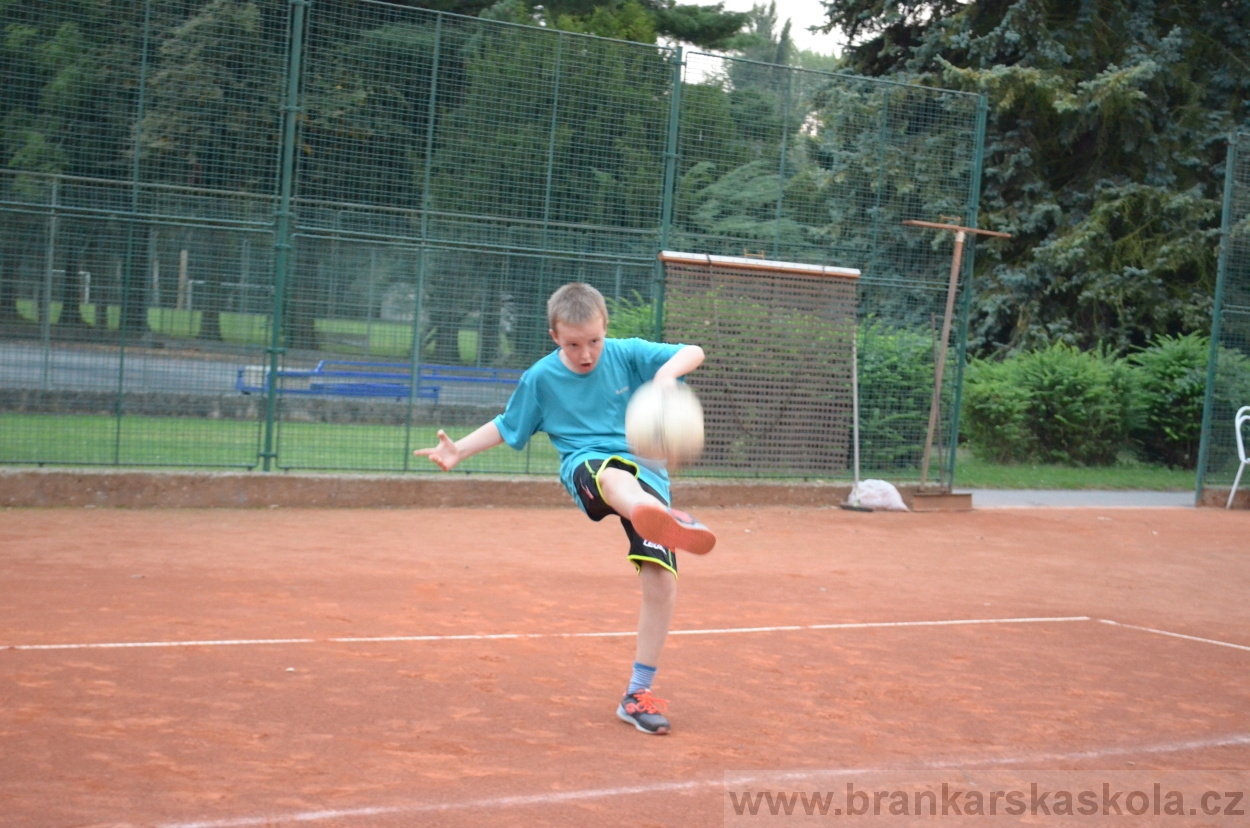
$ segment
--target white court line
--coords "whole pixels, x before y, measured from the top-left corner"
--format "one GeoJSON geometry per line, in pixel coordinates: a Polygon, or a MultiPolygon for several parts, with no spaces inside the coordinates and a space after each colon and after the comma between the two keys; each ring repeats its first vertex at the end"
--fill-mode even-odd
{"type": "Polygon", "coordinates": [[[1004,623],[1042,623],[1088,621],[1093,620],[1088,616],[1070,616],[1068,617],[1030,617],[1006,619],[982,619],[894,622],[848,623],[838,624],[810,625],[806,629],[824,630],[831,629],[847,629],[880,627],[884,628],[893,627],[941,626],[1004,623]]]}
{"type": "MultiPolygon", "coordinates": [[[[362,637],[261,639],[48,644],[30,645],[0,645],[0,650],[17,650],[28,651],[51,650],[221,646],[252,646],[281,644],[415,642],[472,641],[564,638],[600,638],[634,636],[637,631],[606,631],[571,633],[513,633],[362,637]]],[[[1088,616],[1046,618],[1042,617],[893,622],[877,622],[675,630],[670,631],[669,635],[697,635],[742,634],[787,631],[942,626],[1090,621],[1088,616]]]]}
{"type": "MultiPolygon", "coordinates": [[[[549,806],[578,801],[647,794],[675,793],[722,788],[726,781],[722,778],[623,787],[597,788],[520,796],[498,797],[438,803],[421,803],[314,811],[163,824],[157,828],[241,828],[377,816],[391,816],[471,810],[500,810],[528,806],[549,806]]],[[[1123,746],[1069,753],[1049,753],[1004,757],[971,757],[918,764],[900,770],[972,769],[979,766],[1028,765],[1042,762],[1083,761],[1129,755],[1174,753],[1231,746],[1250,745],[1250,734],[1232,734],[1211,739],[1167,742],[1149,745],[1123,746]]],[[[889,769],[875,768],[829,768],[777,773],[761,773],[755,776],[735,776],[735,781],[750,782],[755,779],[771,781],[790,781],[834,774],[861,774],[889,769]]]]}
{"type": "Polygon", "coordinates": [[[174,647],[226,646],[238,646],[315,643],[317,639],[305,638],[294,638],[290,639],[248,639],[226,640],[174,641],[82,643],[31,645],[0,645],[0,649],[17,650],[57,650],[90,649],[145,648],[174,647]]]}
{"type": "Polygon", "coordinates": [[[1099,618],[1100,623],[1166,636],[1197,642],[1204,643],[1246,651],[1250,651],[1250,646],[1243,645],[1211,639],[1192,636],[1184,634],[1118,622],[1099,618]]]}

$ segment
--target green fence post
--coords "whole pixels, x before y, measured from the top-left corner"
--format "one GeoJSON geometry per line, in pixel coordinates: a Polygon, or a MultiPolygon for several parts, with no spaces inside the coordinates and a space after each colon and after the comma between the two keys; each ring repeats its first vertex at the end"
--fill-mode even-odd
{"type": "MultiPolygon", "coordinates": [[[[939,470],[940,475],[944,472],[949,486],[953,487],[962,399],[962,385],[967,357],[968,328],[971,306],[976,242],[976,233],[972,235],[965,263],[966,275],[960,313],[961,317],[958,338],[956,369],[953,377],[954,387],[954,397],[949,425],[950,442],[946,470],[939,470]]],[[[971,186],[965,221],[966,226],[977,227],[983,168],[984,144],[987,116],[987,96],[981,95],[978,100],[974,155],[971,186]]]]}
{"type": "MultiPolygon", "coordinates": [[[[667,137],[664,158],[664,169],[659,247],[660,251],[667,249],[673,220],[678,153],[678,139],[681,108],[682,72],[684,64],[682,46],[676,46],[672,54],[672,86],[667,137]]],[[[664,334],[663,320],[664,316],[665,278],[663,265],[657,257],[654,263],[653,296],[653,333],[655,341],[662,341],[664,334]]]]}
{"type": "Polygon", "coordinates": [[[780,230],[783,211],[786,170],[787,148],[793,79],[795,74],[793,70],[786,68],[787,79],[782,122],[782,132],[779,156],[778,179],[778,192],[775,213],[775,220],[772,258],[777,260],[780,256],[780,230]]]}
{"type": "Polygon", "coordinates": [[[1235,188],[1235,170],[1238,146],[1238,133],[1234,132],[1229,135],[1223,198],[1223,211],[1217,269],[1217,277],[1213,307],[1206,381],[1195,487],[1195,504],[1200,502],[1204,491],[1206,470],[1210,448],[1215,385],[1227,268],[1227,256],[1231,229],[1232,195],[1235,188]]]}
{"type": "Polygon", "coordinates": [[[59,220],[58,212],[61,175],[53,175],[51,189],[50,207],[48,218],[42,285],[40,294],[38,319],[40,327],[41,356],[41,390],[45,392],[49,391],[51,358],[52,290],[53,273],[55,269],[56,248],[59,220]]]}
{"type": "Polygon", "coordinates": [[[413,335],[410,359],[409,394],[405,428],[404,471],[410,470],[412,455],[412,424],[414,407],[418,401],[420,385],[420,363],[423,356],[423,333],[421,325],[429,219],[431,204],[430,192],[438,90],[438,76],[441,59],[441,34],[444,15],[440,13],[436,19],[435,34],[431,65],[431,76],[428,105],[420,232],[421,244],[418,254],[414,302],[413,335]]]}
{"type": "Polygon", "coordinates": [[[278,209],[275,214],[275,251],[271,337],[268,349],[268,375],[262,458],[263,471],[271,471],[277,456],[274,443],[278,377],[284,332],[284,302],[291,252],[292,196],[300,78],[306,10],[312,0],[289,0],[292,11],[285,99],[282,109],[283,123],[278,209]]]}
{"type": "MultiPolygon", "coordinates": [[[[124,385],[127,339],[134,320],[129,312],[132,302],[131,291],[134,275],[135,224],[139,211],[139,185],[141,170],[143,123],[146,116],[146,97],[151,35],[151,0],[145,0],[142,38],[131,171],[130,194],[130,216],[128,220],[121,289],[119,328],[119,356],[114,411],[113,465],[120,465],[120,452],[124,406],[124,385]]],[[[104,305],[104,327],[107,331],[107,301],[104,305]]]]}
{"type": "Polygon", "coordinates": [[[884,89],[881,117],[878,134],[877,182],[874,195],[871,250],[871,257],[868,265],[863,274],[875,277],[881,245],[881,228],[883,211],[881,205],[886,185],[886,151],[888,147],[888,126],[890,111],[891,89],[884,89]]]}
{"type": "Polygon", "coordinates": [[[560,98],[560,85],[562,70],[563,47],[566,37],[562,34],[557,36],[553,77],[552,108],[550,120],[541,230],[539,275],[537,293],[545,302],[545,297],[551,292],[547,283],[549,242],[549,226],[554,170],[555,137],[557,133],[560,98]]]}

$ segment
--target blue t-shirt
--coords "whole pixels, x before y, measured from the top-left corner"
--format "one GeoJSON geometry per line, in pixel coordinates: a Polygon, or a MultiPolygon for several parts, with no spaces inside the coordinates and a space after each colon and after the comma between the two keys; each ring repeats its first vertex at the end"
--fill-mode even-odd
{"type": "Polygon", "coordinates": [[[557,350],[538,360],[522,376],[504,412],[493,420],[505,442],[514,449],[521,451],[535,432],[546,432],[561,458],[560,478],[576,503],[577,499],[572,477],[574,469],[585,460],[617,455],[639,464],[641,479],[661,493],[666,501],[671,501],[667,474],[661,464],[641,460],[629,452],[624,432],[625,411],[632,393],[684,346],[678,344],[656,343],[636,338],[622,339],[606,338],[600,358],[594,369],[583,375],[564,366],[557,350]]]}

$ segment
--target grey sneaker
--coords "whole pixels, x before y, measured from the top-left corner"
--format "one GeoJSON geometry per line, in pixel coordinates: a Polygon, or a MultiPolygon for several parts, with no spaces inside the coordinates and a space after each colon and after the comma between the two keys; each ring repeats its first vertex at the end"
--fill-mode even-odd
{"type": "Polygon", "coordinates": [[[667,701],[653,697],[649,689],[643,689],[630,693],[626,693],[622,699],[617,711],[618,718],[627,723],[633,724],[638,731],[661,736],[670,732],[670,722],[661,714],[666,710],[667,701]]]}

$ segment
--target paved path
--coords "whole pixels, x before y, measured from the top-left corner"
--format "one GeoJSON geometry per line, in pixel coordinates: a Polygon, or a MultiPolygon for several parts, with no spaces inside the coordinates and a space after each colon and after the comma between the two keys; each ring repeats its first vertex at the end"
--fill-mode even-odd
{"type": "MultiPolygon", "coordinates": [[[[1104,508],[1125,507],[1194,507],[1194,491],[1172,492],[1139,491],[1075,490],[1001,490],[973,489],[973,508],[1034,507],[1059,507],[1063,508],[1086,507],[1104,508]]],[[[956,486],[955,491],[970,491],[956,486]]]]}
{"type": "MultiPolygon", "coordinates": [[[[86,392],[116,392],[121,366],[120,355],[117,349],[89,348],[60,344],[44,349],[37,341],[0,341],[0,389],[40,390],[86,392]]],[[[127,350],[123,391],[127,393],[155,392],[198,395],[235,395],[238,370],[250,364],[263,363],[264,355],[259,353],[223,354],[208,358],[190,358],[136,346],[127,350]]],[[[439,403],[446,405],[504,406],[515,386],[511,384],[475,383],[449,383],[440,390],[439,403]]]]}

